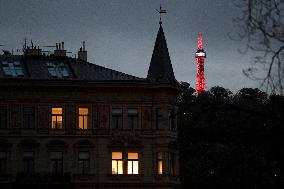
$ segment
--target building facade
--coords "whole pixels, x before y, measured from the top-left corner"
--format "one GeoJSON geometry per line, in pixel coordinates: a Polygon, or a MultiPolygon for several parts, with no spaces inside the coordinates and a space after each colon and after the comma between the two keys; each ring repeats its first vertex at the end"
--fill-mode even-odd
{"type": "Polygon", "coordinates": [[[0,188],[98,188],[102,189],[111,188],[168,188],[180,188],[177,143],[176,113],[177,109],[175,102],[177,96],[182,90],[181,85],[176,81],[172,67],[162,26],[160,24],[148,72],[147,78],[140,78],[99,66],[86,61],[87,55],[85,48],[81,48],[76,59],[67,57],[63,44],[56,44],[56,49],[53,54],[46,55],[37,47],[25,47],[24,55],[12,55],[7,52],[0,56],[0,188]]]}

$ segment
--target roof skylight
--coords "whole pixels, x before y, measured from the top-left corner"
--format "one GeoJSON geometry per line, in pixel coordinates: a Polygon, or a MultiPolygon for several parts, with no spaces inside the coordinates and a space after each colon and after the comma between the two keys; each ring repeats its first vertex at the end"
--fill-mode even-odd
{"type": "Polygon", "coordinates": [[[64,64],[64,63],[55,64],[50,62],[47,63],[47,68],[49,72],[52,77],[62,78],[65,77],[69,77],[69,73],[67,69],[64,64]]]}
{"type": "Polygon", "coordinates": [[[12,62],[3,61],[1,64],[5,75],[15,77],[19,77],[24,76],[23,68],[22,67],[20,63],[21,62],[16,61],[12,62]]]}

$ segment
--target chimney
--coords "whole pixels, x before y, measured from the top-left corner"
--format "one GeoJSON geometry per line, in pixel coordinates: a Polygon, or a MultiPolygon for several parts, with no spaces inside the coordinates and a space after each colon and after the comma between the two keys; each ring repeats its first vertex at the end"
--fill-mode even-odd
{"type": "Polygon", "coordinates": [[[82,60],[86,62],[87,62],[87,51],[85,49],[85,41],[83,41],[83,47],[80,47],[80,50],[78,52],[78,59],[82,60]]]}
{"type": "Polygon", "coordinates": [[[66,50],[64,50],[64,42],[60,43],[56,43],[56,50],[54,50],[54,56],[57,57],[66,57],[66,50]]]}
{"type": "Polygon", "coordinates": [[[30,46],[26,46],[26,43],[25,45],[24,54],[25,56],[34,57],[41,56],[42,54],[42,49],[39,48],[39,45],[37,48],[35,44],[34,46],[34,44],[31,40],[31,48],[30,46]]]}

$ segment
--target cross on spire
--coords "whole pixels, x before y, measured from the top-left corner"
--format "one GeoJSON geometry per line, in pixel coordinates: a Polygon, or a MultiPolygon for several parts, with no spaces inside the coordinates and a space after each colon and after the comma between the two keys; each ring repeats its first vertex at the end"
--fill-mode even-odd
{"type": "Polygon", "coordinates": [[[162,22],[162,14],[166,14],[167,12],[167,10],[161,8],[163,7],[160,5],[160,9],[158,10],[157,8],[156,10],[159,14],[160,15],[160,19],[159,23],[161,26],[162,22]]]}

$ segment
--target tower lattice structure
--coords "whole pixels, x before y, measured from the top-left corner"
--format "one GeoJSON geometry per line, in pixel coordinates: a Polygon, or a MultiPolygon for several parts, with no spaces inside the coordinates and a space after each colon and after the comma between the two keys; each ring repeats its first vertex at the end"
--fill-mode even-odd
{"type": "Polygon", "coordinates": [[[202,35],[200,32],[198,35],[198,46],[197,50],[195,54],[196,64],[197,68],[196,69],[196,90],[198,94],[202,93],[205,89],[206,81],[205,83],[204,68],[204,64],[206,56],[206,53],[203,48],[202,35]]]}

